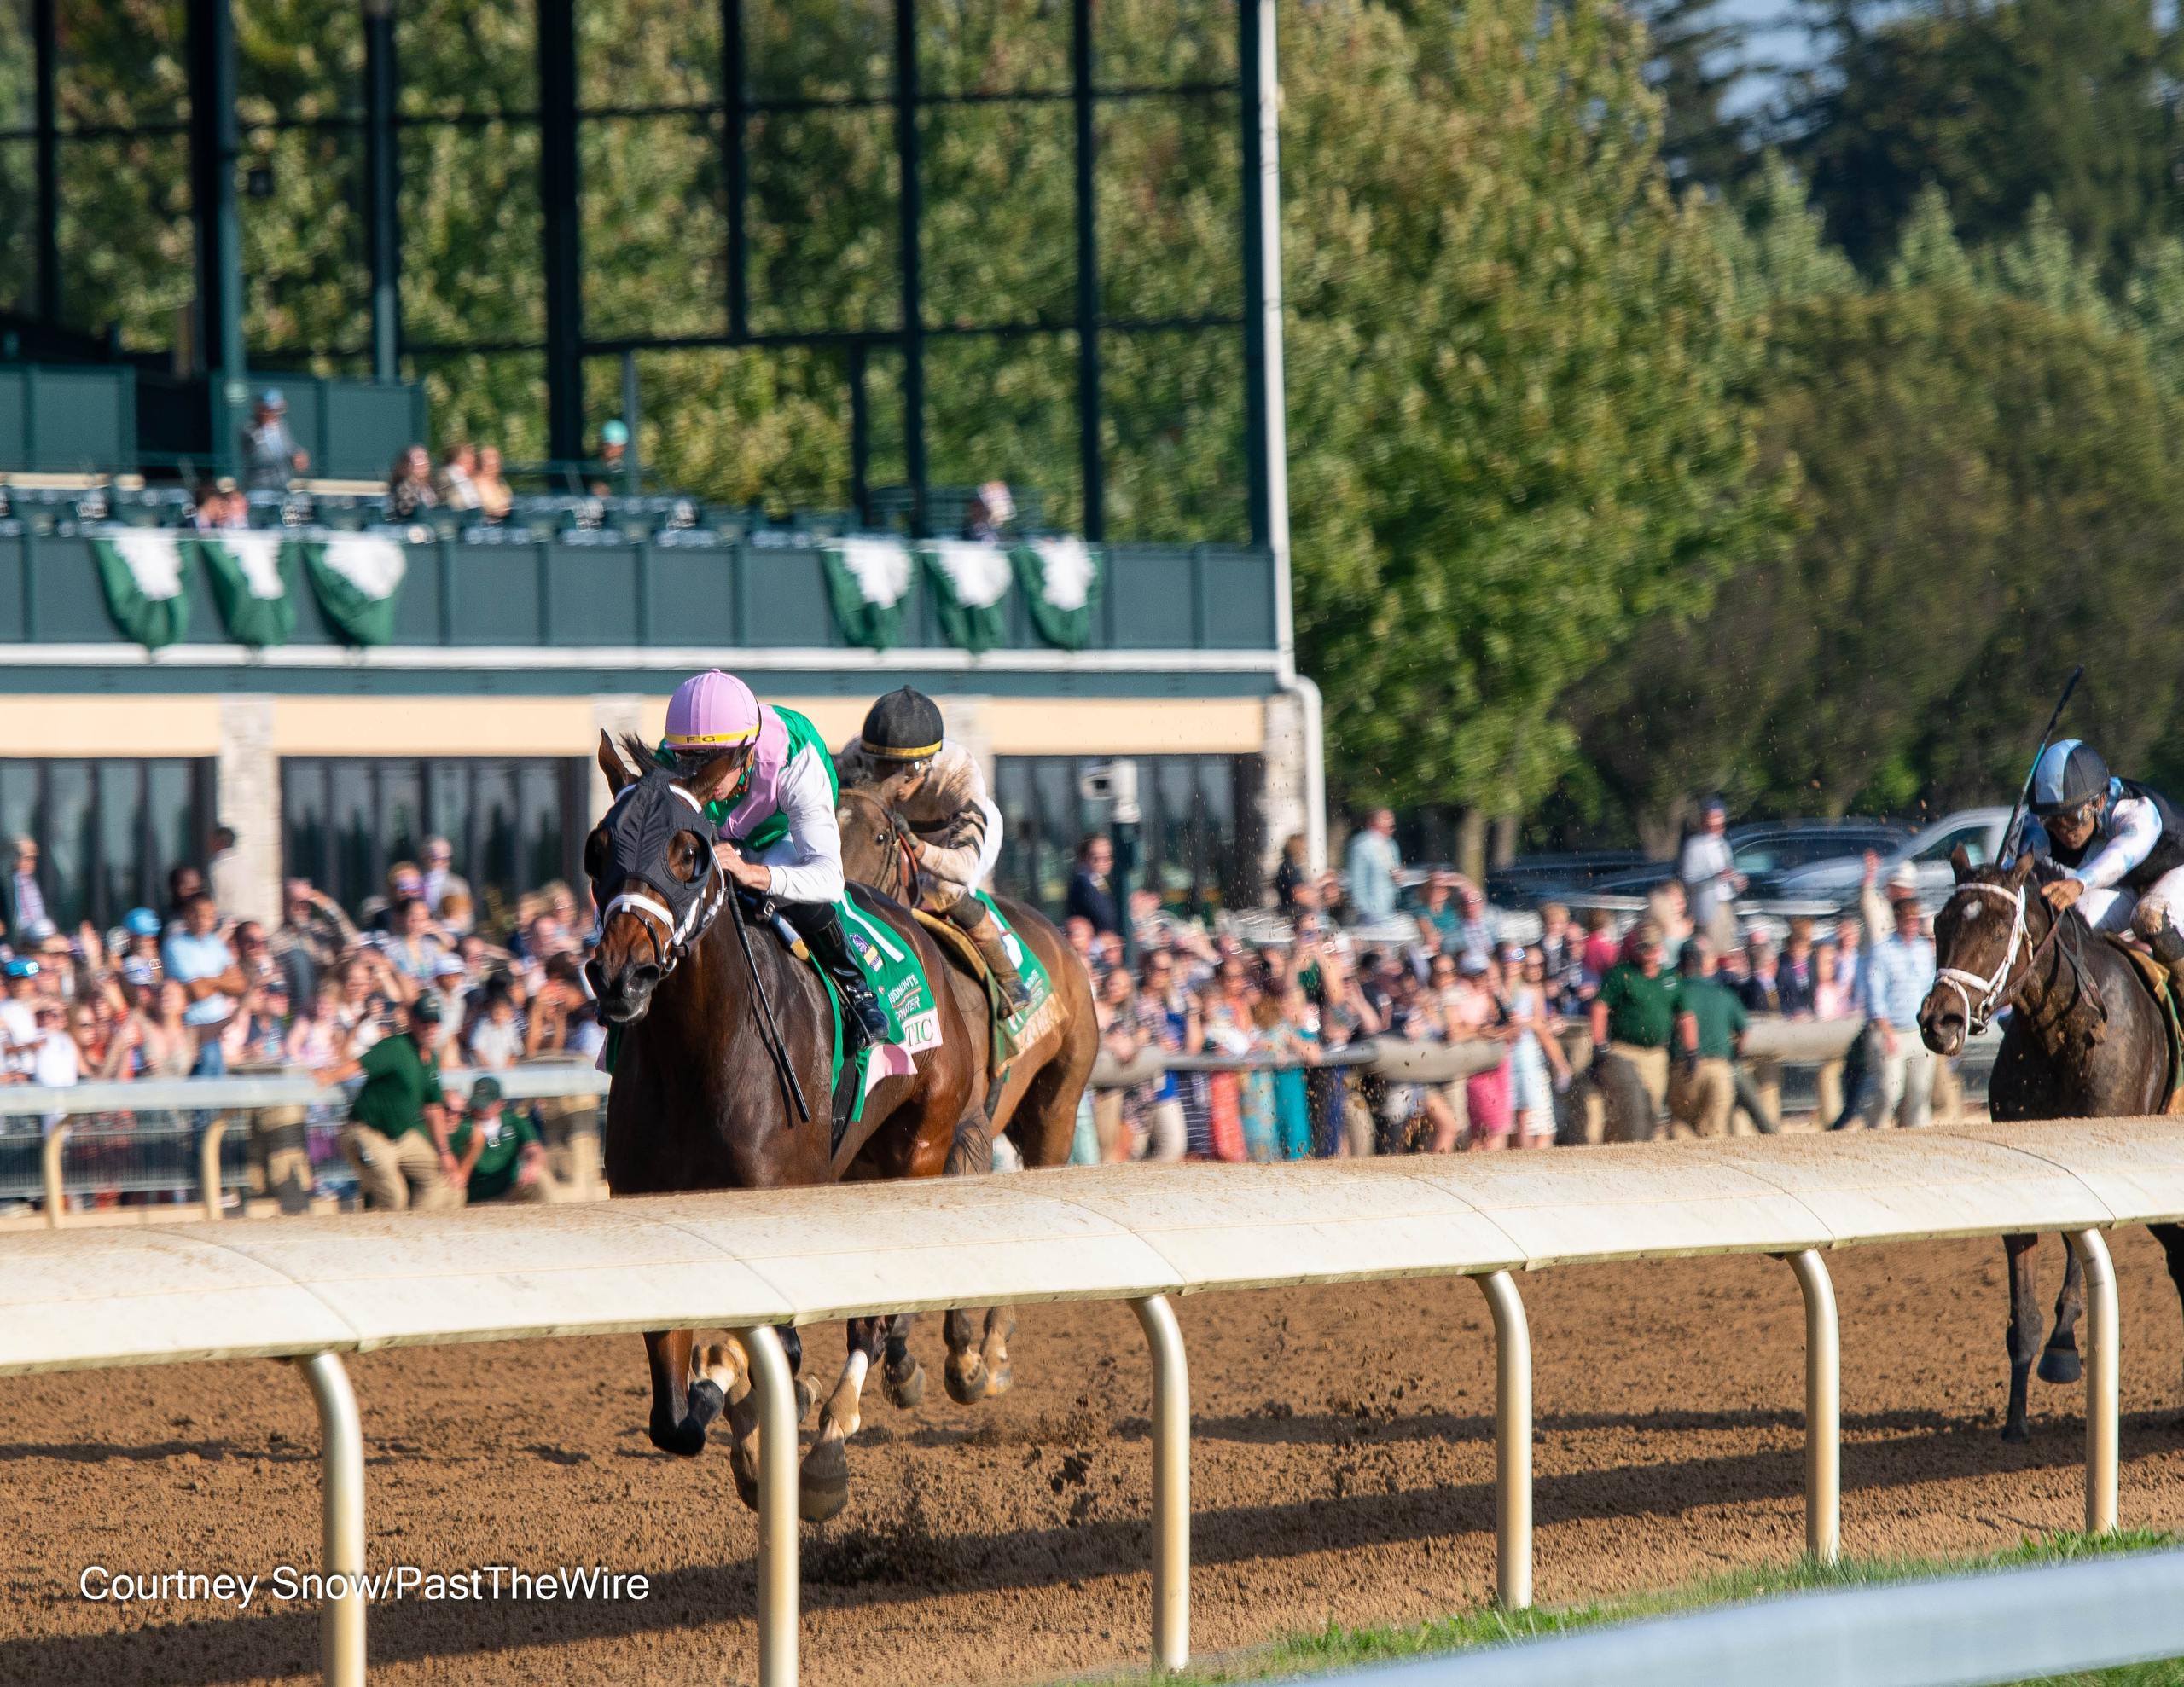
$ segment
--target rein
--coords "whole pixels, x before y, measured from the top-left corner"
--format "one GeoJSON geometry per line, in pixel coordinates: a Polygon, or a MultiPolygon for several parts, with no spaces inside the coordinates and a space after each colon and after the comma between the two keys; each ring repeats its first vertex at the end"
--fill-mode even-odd
{"type": "Polygon", "coordinates": [[[2035,942],[2030,941],[2026,884],[2011,890],[1999,884],[1972,881],[1959,890],[1985,894],[2009,901],[2012,907],[2011,934],[2001,960],[1993,973],[1984,977],[1955,966],[1937,969],[1936,983],[1953,989],[1965,1003],[1968,1026],[1973,1036],[1984,1033],[1995,1013],[2017,996],[2051,947],[2069,963],[2079,1000],[2088,1000],[2105,1020],[2107,1008],[2096,988],[2088,983],[2078,938],[2065,945],[2058,941],[2069,913],[2050,912],[2048,930],[2035,942]],[[2017,966],[2020,948],[2024,950],[2022,968],[2017,966]],[[1974,988],[1981,993],[1975,1001],[1974,988]]]}

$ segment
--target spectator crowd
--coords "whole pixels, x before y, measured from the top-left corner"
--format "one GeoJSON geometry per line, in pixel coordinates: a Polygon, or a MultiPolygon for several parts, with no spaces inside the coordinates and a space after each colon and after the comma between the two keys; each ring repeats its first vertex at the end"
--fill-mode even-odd
{"type": "MultiPolygon", "coordinates": [[[[1087,837],[1066,890],[1066,936],[1092,978],[1105,1051],[1126,1065],[1147,1050],[1240,1058],[1243,1071],[1174,1071],[1085,1097],[1072,1159],[1278,1161],[1327,1156],[1531,1148],[1568,1143],[1779,1128],[1774,1104],[1739,1061],[1751,1017],[1866,1021],[1848,1058],[1823,1069],[1820,1112],[1831,1126],[1927,1123],[1939,1066],[1920,1044],[1914,1017],[1934,976],[1933,948],[1911,875],[1881,883],[1871,857],[1855,915],[1737,926],[1719,813],[1711,809],[1694,847],[1635,920],[1547,902],[1510,942],[1478,885],[1453,872],[1404,874],[1387,812],[1371,815],[1350,843],[1344,872],[1310,871],[1301,838],[1282,850],[1270,910],[1212,929],[1176,917],[1145,888],[1118,897],[1110,840],[1087,837]],[[1345,1052],[1373,1038],[1486,1046],[1484,1068],[1448,1084],[1387,1082],[1351,1064],[1345,1052]]],[[[36,839],[15,838],[0,892],[0,1083],[61,1087],[299,1069],[360,1087],[350,1105],[272,1118],[291,1133],[260,1168],[265,1180],[322,1194],[357,1186],[375,1206],[552,1197],[571,1173],[549,1153],[583,1099],[510,1105],[491,1078],[458,1099],[439,1087],[444,1066],[499,1073],[523,1060],[595,1060],[605,1037],[580,970],[593,922],[589,895],[556,880],[518,900],[509,930],[486,935],[444,838],[388,870],[383,891],[351,913],[304,878],[287,880],[278,924],[232,917],[221,892],[235,861],[233,834],[220,829],[206,872],[176,867],[162,907],[134,907],[113,930],[60,930],[46,913],[36,839]]],[[[0,1141],[41,1122],[0,1116],[0,1141]]]]}
{"type": "MultiPolygon", "coordinates": [[[[207,871],[178,866],[169,874],[164,906],[135,907],[112,930],[60,930],[44,912],[35,839],[13,839],[0,936],[0,1083],[59,1087],[306,1069],[329,1082],[363,1078],[355,1117],[332,1108],[270,1122],[300,1128],[300,1160],[270,1170],[310,1191],[341,1191],[353,1178],[380,1206],[489,1198],[550,1199],[555,1185],[543,1146],[584,1100],[549,1100],[508,1108],[494,1082],[479,1081],[462,1101],[436,1094],[398,1129],[373,1093],[401,1045],[418,1058],[408,1077],[456,1065],[497,1073],[523,1061],[595,1058],[604,1035],[579,972],[588,918],[571,886],[557,880],[519,900],[512,930],[494,942],[475,930],[472,899],[444,838],[428,840],[421,861],[395,863],[384,890],[351,914],[304,878],[288,879],[278,924],[229,916],[216,895],[235,840],[220,830],[207,871]],[[428,1164],[415,1164],[419,1143],[432,1150],[428,1164]]],[[[166,1124],[169,1113],[150,1109],[130,1119],[166,1124]]],[[[38,1125],[20,1116],[0,1126],[38,1125]]]]}

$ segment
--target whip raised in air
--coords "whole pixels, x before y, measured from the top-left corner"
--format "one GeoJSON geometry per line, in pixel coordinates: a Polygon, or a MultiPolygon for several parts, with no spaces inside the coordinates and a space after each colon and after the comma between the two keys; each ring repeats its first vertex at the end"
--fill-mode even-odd
{"type": "Polygon", "coordinates": [[[2028,775],[2001,836],[2001,861],[2013,860],[2017,851],[2018,831],[2025,808],[2030,800],[2036,770],[2067,704],[2084,671],[2082,664],[2073,669],[2064,687],[2036,748],[2028,775]]]}

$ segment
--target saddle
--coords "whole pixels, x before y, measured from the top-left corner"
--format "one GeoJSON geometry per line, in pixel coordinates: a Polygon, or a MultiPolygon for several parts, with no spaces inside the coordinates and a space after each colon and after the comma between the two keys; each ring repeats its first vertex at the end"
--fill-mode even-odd
{"type": "Polygon", "coordinates": [[[967,934],[949,919],[920,907],[914,910],[915,919],[951,956],[961,961],[980,984],[985,994],[993,1035],[992,1060],[996,1069],[1019,1052],[1007,1029],[1010,1012],[990,967],[967,934]]]}
{"type": "Polygon", "coordinates": [[[2166,966],[2142,948],[2115,934],[2103,934],[2129,962],[2158,1006],[2167,1036],[2169,1055],[2169,1072],[2164,1114],[2184,1116],[2184,1015],[2175,994],[2175,981],[2166,966]]]}

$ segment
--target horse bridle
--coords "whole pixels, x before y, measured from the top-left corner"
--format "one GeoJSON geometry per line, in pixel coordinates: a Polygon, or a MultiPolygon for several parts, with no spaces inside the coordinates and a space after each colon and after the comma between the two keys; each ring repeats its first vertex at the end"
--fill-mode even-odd
{"type": "MultiPolygon", "coordinates": [[[[1973,1036],[1984,1033],[1993,1016],[2015,991],[2011,980],[2019,951],[2030,937],[2026,914],[2030,882],[2018,884],[2013,890],[2001,884],[1976,881],[1960,885],[1957,889],[1989,895],[2009,901],[2012,907],[2012,927],[2004,955],[1995,972],[1984,977],[1960,968],[1947,967],[1937,970],[1937,984],[1949,986],[1965,1001],[1969,1031],[1973,1036]],[[1983,993],[1976,1003],[1971,993],[1975,987],[1983,993]]],[[[2028,971],[2052,942],[2056,942],[2067,916],[2065,912],[2051,913],[2048,932],[2026,951],[2024,965],[2028,971]]],[[[2095,996],[2095,1006],[2105,1013],[2095,996]]]]}
{"type": "Polygon", "coordinates": [[[2025,915],[2027,884],[2020,882],[2013,890],[2003,885],[1975,881],[1961,885],[1959,889],[2001,897],[2011,904],[2011,926],[2004,954],[1995,971],[1984,977],[1959,967],[1938,968],[1936,983],[1955,989],[1965,1004],[1970,1035],[1981,1035],[2010,990],[2010,977],[2019,951],[2029,934],[2025,915]],[[1971,991],[1976,988],[1983,993],[1976,1003],[1971,991]]]}
{"type": "MultiPolygon", "coordinates": [[[[601,934],[616,913],[627,908],[652,917],[639,922],[651,942],[663,982],[703,936],[726,902],[729,880],[711,847],[702,847],[707,870],[679,919],[664,901],[633,890],[618,893],[601,910],[599,924],[601,934]]],[[[706,820],[704,803],[678,783],[670,783],[669,790],[694,810],[701,820],[706,820]]],[[[645,874],[629,873],[665,896],[670,894],[645,874]]]]}

